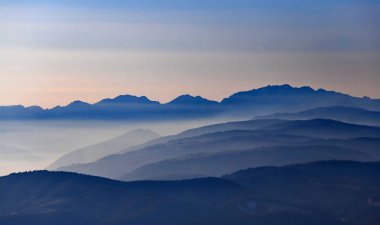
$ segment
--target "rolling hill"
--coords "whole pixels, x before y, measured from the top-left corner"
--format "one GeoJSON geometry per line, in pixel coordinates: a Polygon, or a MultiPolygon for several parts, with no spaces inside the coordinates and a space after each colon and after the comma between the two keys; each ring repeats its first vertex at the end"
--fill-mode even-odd
{"type": "Polygon", "coordinates": [[[283,113],[257,117],[257,119],[274,119],[297,120],[307,120],[320,118],[323,119],[329,119],[336,120],[349,123],[361,124],[366,125],[380,125],[380,112],[376,111],[369,111],[364,109],[358,108],[338,106],[334,106],[332,107],[327,107],[317,108],[309,110],[296,113],[283,113]]]}
{"type": "Polygon", "coordinates": [[[363,152],[346,148],[326,146],[276,146],[274,147],[264,147],[255,149],[227,151],[223,152],[205,154],[199,154],[166,160],[146,165],[139,168],[134,171],[119,178],[121,180],[133,181],[134,180],[174,180],[201,177],[219,176],[240,170],[265,166],[279,166],[317,161],[326,160],[341,160],[364,161],[375,161],[380,159],[374,158],[363,152]]]}
{"type": "MultiPolygon", "coordinates": [[[[201,153],[213,153],[234,150],[251,149],[256,147],[280,145],[285,146],[300,145],[300,142],[323,138],[336,139],[349,139],[363,137],[367,137],[380,138],[380,128],[368,126],[349,124],[331,120],[315,119],[317,120],[283,121],[279,121],[254,128],[260,130],[252,130],[248,131],[234,130],[229,131],[212,133],[186,138],[181,138],[155,144],[141,146],[136,148],[132,151],[109,156],[92,163],[74,165],[60,168],[57,170],[76,172],[114,178],[118,178],[135,170],[143,166],[165,160],[180,158],[189,155],[201,153]]],[[[257,124],[253,121],[248,121],[244,122],[239,122],[239,127],[243,124],[257,124]]],[[[312,145],[323,145],[315,141],[312,145]]],[[[211,130],[209,125],[206,130],[211,130]]],[[[263,120],[257,123],[263,124],[263,120]]],[[[220,126],[225,127],[226,123],[220,126]]],[[[235,130],[235,125],[231,127],[235,130]]],[[[350,148],[345,146],[344,148],[350,148]]]]}
{"type": "Polygon", "coordinates": [[[125,133],[117,137],[89,146],[76,150],[65,155],[61,157],[50,165],[49,165],[48,169],[55,169],[64,166],[81,163],[87,163],[95,161],[108,155],[111,155],[116,153],[123,149],[142,144],[148,141],[156,139],[160,137],[160,135],[152,131],[143,129],[137,129],[125,133]]]}
{"type": "Polygon", "coordinates": [[[200,225],[217,224],[228,225],[239,224],[246,225],[251,224],[272,225],[276,224],[293,225],[309,224],[314,225],[377,225],[380,218],[380,163],[364,163],[345,161],[327,161],[281,167],[265,167],[245,170],[218,178],[208,178],[177,181],[151,181],[126,183],[102,178],[63,172],[51,172],[43,171],[15,174],[0,178],[0,221],[2,225],[50,224],[65,225],[72,224],[93,225],[150,224],[163,225],[180,224],[189,225],[196,224],[200,225]]]}

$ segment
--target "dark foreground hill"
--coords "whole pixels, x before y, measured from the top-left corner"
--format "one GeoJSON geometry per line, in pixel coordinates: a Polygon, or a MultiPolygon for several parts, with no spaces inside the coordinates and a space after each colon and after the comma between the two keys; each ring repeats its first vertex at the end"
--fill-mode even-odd
{"type": "Polygon", "coordinates": [[[272,225],[276,224],[291,225],[339,225],[377,225],[380,220],[380,163],[364,163],[345,161],[328,161],[282,167],[267,167],[245,170],[219,178],[210,178],[176,181],[161,181],[133,182],[127,183],[94,177],[62,172],[48,172],[44,171],[16,174],[0,178],[0,225],[24,225],[28,224],[51,225],[79,224],[84,225],[122,224],[139,225],[199,225],[220,224],[224,225],[249,224],[272,225]]]}

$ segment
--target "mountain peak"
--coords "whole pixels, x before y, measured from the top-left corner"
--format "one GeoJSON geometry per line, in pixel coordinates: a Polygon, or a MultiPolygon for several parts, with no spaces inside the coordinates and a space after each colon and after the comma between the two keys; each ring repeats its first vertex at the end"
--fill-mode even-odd
{"type": "MultiPolygon", "coordinates": [[[[223,99],[222,103],[232,104],[245,103],[263,103],[267,104],[272,103],[275,101],[279,103],[284,103],[290,99],[294,99],[291,101],[297,102],[301,99],[307,96],[316,97],[314,96],[326,97],[326,95],[334,95],[333,98],[339,97],[343,97],[344,95],[340,93],[336,92],[327,91],[323,89],[316,90],[308,86],[296,87],[292,86],[288,84],[282,85],[271,85],[247,91],[238,92],[234,94],[227,98],[223,99]]],[[[345,95],[347,97],[351,96],[345,95]]]]}
{"type": "Polygon", "coordinates": [[[366,97],[354,97],[343,93],[322,89],[314,89],[308,86],[296,87],[286,84],[281,85],[271,85],[246,91],[238,92],[226,98],[221,102],[214,101],[198,96],[187,94],[179,96],[168,103],[162,104],[157,101],[152,101],[145,96],[121,95],[114,98],[106,98],[94,104],[90,104],[82,101],[75,101],[65,106],[60,106],[50,109],[44,109],[36,107],[10,106],[0,106],[0,119],[23,119],[27,118],[38,119],[71,119],[75,118],[86,119],[103,119],[148,120],[181,118],[186,119],[197,117],[221,116],[221,114],[247,117],[276,113],[291,113],[303,111],[315,108],[337,106],[344,106],[361,108],[373,111],[380,111],[380,99],[373,99],[366,97]]]}
{"type": "Polygon", "coordinates": [[[71,107],[86,106],[90,106],[90,104],[79,100],[77,100],[67,105],[67,107],[71,107]]]}
{"type": "Polygon", "coordinates": [[[274,92],[272,93],[286,92],[290,92],[294,91],[301,92],[316,92],[314,89],[309,86],[295,87],[288,84],[283,84],[285,85],[271,85],[256,89],[254,89],[247,92],[263,92],[267,93],[274,92]]]}
{"type": "Polygon", "coordinates": [[[140,97],[126,94],[128,95],[121,95],[111,99],[111,98],[104,99],[100,101],[97,103],[95,104],[158,104],[158,102],[156,101],[152,101],[145,96],[140,96],[140,97]]]}
{"type": "Polygon", "coordinates": [[[200,96],[194,96],[187,94],[179,96],[178,97],[166,104],[175,105],[181,105],[192,104],[199,105],[212,104],[216,104],[219,102],[209,100],[200,96]]]}
{"type": "Polygon", "coordinates": [[[21,110],[26,108],[22,105],[9,105],[7,106],[0,106],[0,108],[8,109],[12,109],[21,110]]]}

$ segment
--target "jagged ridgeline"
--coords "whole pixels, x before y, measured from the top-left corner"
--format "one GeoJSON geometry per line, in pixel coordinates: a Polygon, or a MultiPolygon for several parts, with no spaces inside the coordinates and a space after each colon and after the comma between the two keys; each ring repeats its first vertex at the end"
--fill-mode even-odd
{"type": "Polygon", "coordinates": [[[274,113],[295,112],[321,107],[339,106],[363,108],[369,110],[380,111],[380,100],[376,99],[371,99],[367,97],[359,98],[336,92],[322,89],[315,90],[309,87],[293,87],[289,85],[281,85],[279,86],[269,86],[253,90],[236,93],[224,99],[220,102],[212,101],[199,96],[183,95],[168,103],[163,104],[149,99],[145,96],[139,97],[128,95],[124,95],[111,99],[104,99],[94,104],[90,104],[82,101],[76,101],[66,106],[60,106],[50,109],[43,109],[38,106],[26,107],[18,105],[16,106],[4,106],[0,107],[0,120],[12,119],[45,120],[56,120],[75,119],[88,120],[92,119],[111,120],[160,120],[164,119],[168,120],[202,118],[206,118],[218,116],[239,116],[252,117],[256,115],[262,115],[274,113]]]}

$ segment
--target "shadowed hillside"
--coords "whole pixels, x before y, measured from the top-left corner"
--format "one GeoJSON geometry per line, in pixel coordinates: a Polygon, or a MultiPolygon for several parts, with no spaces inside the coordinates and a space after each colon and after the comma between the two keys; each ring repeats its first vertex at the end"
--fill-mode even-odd
{"type": "Polygon", "coordinates": [[[70,224],[116,224],[137,224],[141,225],[148,224],[168,225],[173,224],[226,224],[251,224],[272,225],[280,223],[287,225],[319,224],[336,225],[376,225],[380,218],[380,176],[380,165],[376,163],[365,163],[337,161],[328,161],[282,167],[268,167],[246,170],[219,178],[209,178],[179,181],[153,181],[125,183],[101,178],[61,172],[36,172],[16,174],[0,178],[0,221],[2,225],[47,224],[65,225],[70,224]]]}
{"type": "MultiPolygon", "coordinates": [[[[351,124],[330,120],[316,119],[314,120],[286,121],[276,120],[258,120],[230,123],[215,125],[183,132],[177,136],[172,136],[167,139],[164,138],[160,141],[134,148],[133,151],[126,152],[122,151],[118,154],[108,156],[92,163],[75,165],[59,168],[58,170],[77,172],[114,178],[118,178],[146,165],[158,162],[163,160],[178,159],[190,155],[201,153],[214,153],[226,151],[233,151],[268,146],[309,146],[307,142],[313,139],[348,139],[364,137],[380,138],[380,128],[368,126],[351,124]],[[197,136],[191,135],[202,134],[204,129],[205,133],[214,131],[227,130],[223,132],[210,133],[197,136]],[[234,130],[240,128],[251,128],[252,130],[245,131],[239,130],[234,130]],[[186,138],[187,135],[191,136],[186,138]]],[[[325,159],[348,159],[355,160],[355,158],[346,158],[343,153],[337,157],[327,158],[314,154],[306,158],[309,160],[303,161],[305,157],[299,158],[297,162],[305,162],[312,161],[314,155],[315,157],[314,161],[325,159]]],[[[314,140],[310,146],[326,146],[323,140],[320,141],[314,140]]],[[[367,154],[365,148],[361,149],[352,149],[367,154]]],[[[334,146],[339,147],[351,149],[351,146],[334,146]]],[[[184,171],[184,175],[192,176],[195,174],[188,174],[184,171]]],[[[273,165],[271,164],[260,164],[263,165],[273,165]]],[[[294,154],[294,159],[298,158],[294,154]]],[[[244,169],[245,167],[235,169],[244,169]]],[[[199,174],[208,174],[200,172],[199,174]]]]}
{"type": "Polygon", "coordinates": [[[364,109],[358,108],[338,106],[334,106],[330,107],[325,107],[313,109],[296,113],[282,113],[269,115],[265,116],[260,116],[256,119],[279,119],[294,120],[298,120],[305,119],[303,120],[315,119],[319,118],[336,120],[344,122],[360,124],[369,125],[380,125],[380,112],[376,111],[369,111],[364,109]]]}
{"type": "Polygon", "coordinates": [[[177,179],[189,177],[198,177],[219,176],[239,170],[244,169],[265,166],[279,166],[307,162],[336,159],[345,160],[368,161],[372,161],[376,159],[363,152],[346,148],[326,146],[277,146],[273,147],[268,147],[246,150],[234,150],[208,154],[200,154],[172,159],[146,165],[120,178],[123,180],[160,180],[177,179]]]}

